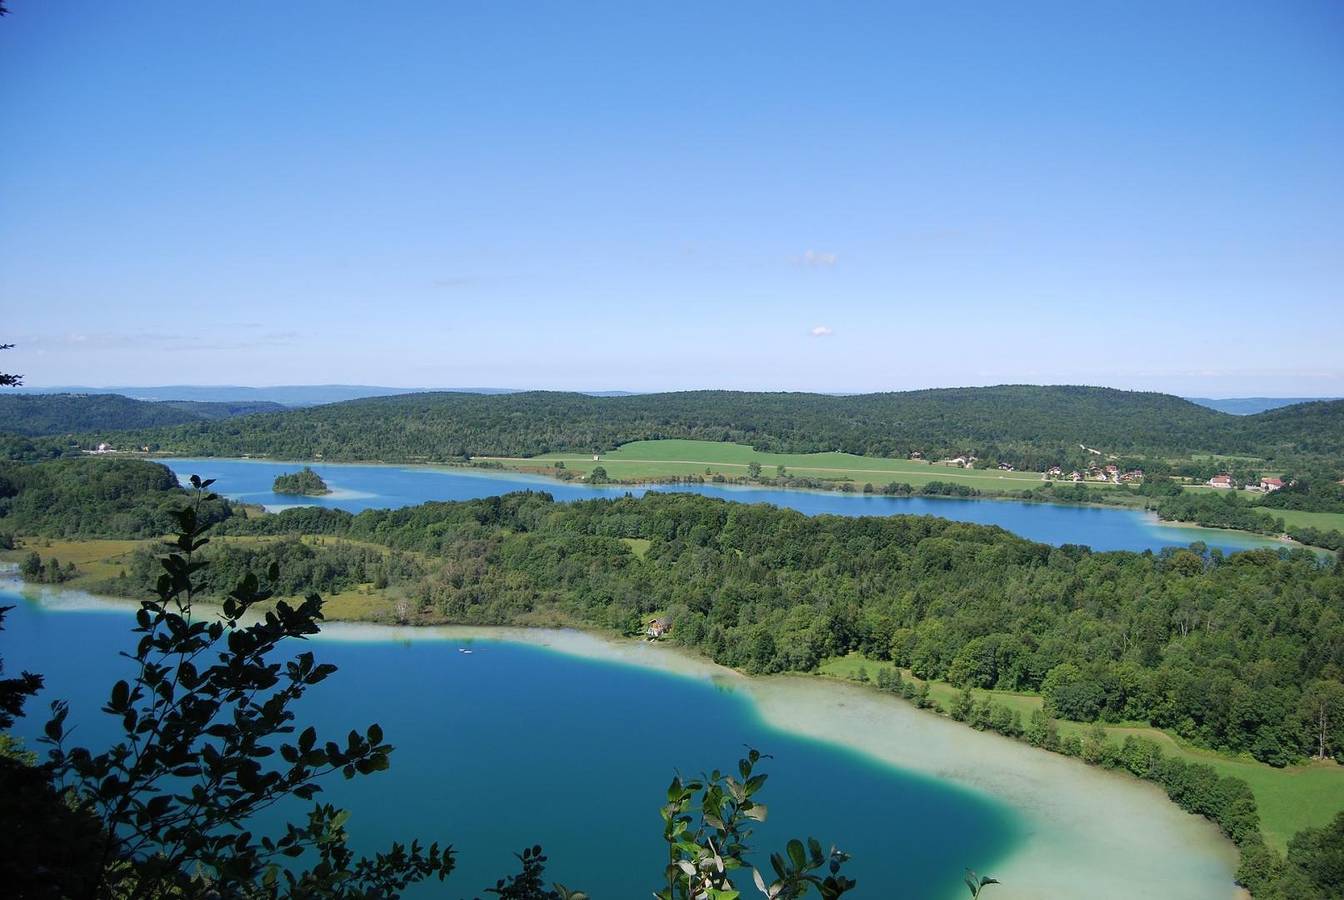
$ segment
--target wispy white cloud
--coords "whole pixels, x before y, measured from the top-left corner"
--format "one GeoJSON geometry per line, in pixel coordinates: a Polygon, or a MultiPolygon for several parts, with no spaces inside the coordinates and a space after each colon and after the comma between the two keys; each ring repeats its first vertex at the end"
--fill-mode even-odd
{"type": "Polygon", "coordinates": [[[807,249],[801,258],[802,264],[810,266],[827,267],[834,266],[838,261],[838,254],[834,252],[827,252],[807,249]]]}
{"type": "Polygon", "coordinates": [[[197,332],[87,332],[74,332],[61,335],[42,334],[26,335],[23,344],[39,352],[47,350],[77,349],[81,352],[143,350],[147,352],[164,351],[240,350],[251,348],[283,346],[297,343],[301,336],[297,331],[289,330],[260,331],[257,325],[245,323],[236,325],[216,326],[197,332]]]}
{"type": "Polygon", "coordinates": [[[455,275],[436,278],[431,281],[431,287],[438,289],[454,289],[475,286],[480,280],[477,276],[463,275],[455,275]]]}
{"type": "Polygon", "coordinates": [[[810,329],[810,335],[813,337],[826,337],[830,336],[834,333],[831,327],[824,325],[817,325],[810,329]]]}

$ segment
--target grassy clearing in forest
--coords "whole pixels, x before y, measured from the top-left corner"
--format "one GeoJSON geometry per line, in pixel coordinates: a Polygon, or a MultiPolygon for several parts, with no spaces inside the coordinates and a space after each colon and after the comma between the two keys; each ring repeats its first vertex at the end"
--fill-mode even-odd
{"type": "Polygon", "coordinates": [[[1300,527],[1308,527],[1323,530],[1337,530],[1344,531],[1344,513],[1318,512],[1265,508],[1264,512],[1271,518],[1282,518],[1287,526],[1291,528],[1300,527]]]}
{"type": "Polygon", "coordinates": [[[904,482],[916,487],[935,480],[967,485],[987,492],[1028,489],[1042,485],[1042,473],[971,469],[917,460],[879,458],[836,452],[805,454],[784,454],[757,451],[747,445],[723,442],[671,439],[631,442],[594,458],[593,454],[555,453],[529,458],[501,457],[477,457],[478,461],[498,462],[507,468],[551,473],[558,461],[577,475],[588,475],[594,467],[601,466],[613,480],[657,479],[678,476],[719,474],[729,478],[745,477],[752,462],[761,467],[761,476],[775,478],[781,465],[789,476],[852,482],[860,486],[868,482],[879,488],[889,482],[904,482]]]}
{"type": "MultiPolygon", "coordinates": [[[[0,562],[19,563],[31,552],[37,552],[44,562],[53,558],[63,564],[73,561],[77,570],[76,577],[59,585],[64,590],[93,590],[116,578],[128,565],[136,550],[146,548],[168,552],[162,540],[52,539],[37,537],[20,537],[16,550],[0,551],[0,562]]],[[[368,620],[383,619],[392,608],[396,596],[387,589],[378,589],[368,582],[343,591],[324,594],[324,608],[327,619],[368,620]]],[[[337,543],[358,546],[386,554],[387,548],[364,542],[326,536],[304,535],[299,539],[314,546],[337,543]]],[[[288,539],[288,536],[213,536],[211,544],[259,544],[288,539]]],[[[299,598],[281,598],[293,601],[299,598]]]]}
{"type": "Polygon", "coordinates": [[[44,563],[54,558],[62,564],[73,563],[78,573],[76,578],[61,585],[66,588],[81,589],[93,583],[115,578],[128,563],[135,550],[154,542],[146,540],[89,540],[22,537],[16,539],[17,549],[0,552],[0,562],[19,563],[32,552],[38,553],[44,563]]]}
{"type": "Polygon", "coordinates": [[[651,540],[640,538],[621,538],[622,542],[626,544],[637,557],[643,558],[651,546],[651,540]]]}

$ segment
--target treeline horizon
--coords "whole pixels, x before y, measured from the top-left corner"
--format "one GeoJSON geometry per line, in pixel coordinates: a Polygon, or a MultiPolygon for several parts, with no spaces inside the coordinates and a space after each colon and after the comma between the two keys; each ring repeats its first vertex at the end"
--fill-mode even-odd
{"type": "Polygon", "coordinates": [[[798,453],[837,451],[898,459],[917,452],[931,458],[969,453],[1034,471],[1096,458],[1080,445],[1119,455],[1164,458],[1206,453],[1251,455],[1269,460],[1344,456],[1344,401],[1316,401],[1243,416],[1219,412],[1171,395],[1079,386],[1005,385],[857,395],[707,391],[600,396],[564,392],[396,394],[272,412],[167,423],[121,418],[130,428],[82,419],[79,403],[100,404],[107,395],[30,395],[0,399],[0,432],[18,436],[6,440],[8,456],[55,456],[71,442],[109,441],[120,448],[215,456],[263,455],[293,459],[443,461],[480,456],[534,456],[552,452],[601,452],[631,441],[675,438],[744,443],[763,451],[798,453]],[[39,417],[32,412],[48,402],[69,407],[39,417]]]}

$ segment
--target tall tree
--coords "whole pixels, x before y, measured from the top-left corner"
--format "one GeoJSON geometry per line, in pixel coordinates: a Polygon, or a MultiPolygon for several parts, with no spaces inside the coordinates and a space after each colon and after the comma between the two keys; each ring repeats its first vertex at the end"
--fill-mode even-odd
{"type": "MultiPolygon", "coordinates": [[[[2,373],[0,373],[0,386],[20,386],[22,383],[22,376],[2,373]]],[[[6,350],[14,348],[14,344],[0,344],[0,350],[6,350]]],[[[3,2],[0,2],[0,15],[4,15],[6,11],[3,6],[3,2]]]]}
{"type": "Polygon", "coordinates": [[[1315,747],[1315,758],[1322,759],[1344,752],[1344,684],[1330,679],[1317,679],[1306,686],[1300,702],[1299,711],[1310,741],[1315,747]]]}

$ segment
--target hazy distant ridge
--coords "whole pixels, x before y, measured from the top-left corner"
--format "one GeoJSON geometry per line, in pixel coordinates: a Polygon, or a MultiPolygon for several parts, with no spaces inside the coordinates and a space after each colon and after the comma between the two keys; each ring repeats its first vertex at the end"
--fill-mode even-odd
{"type": "MultiPolygon", "coordinates": [[[[26,387],[17,390],[22,394],[114,394],[137,400],[152,401],[243,402],[269,402],[291,407],[319,405],[373,397],[392,396],[433,391],[454,393],[497,394],[520,393],[521,389],[481,387],[449,388],[416,388],[358,385],[284,385],[260,387],[228,385],[171,385],[167,386],[121,386],[99,387],[77,386],[26,387]]],[[[629,393],[624,391],[591,391],[586,393],[592,396],[620,396],[629,393]]]]}
{"type": "Polygon", "coordinates": [[[113,394],[6,394],[0,394],[0,433],[20,434],[29,437],[161,427],[212,421],[259,413],[287,411],[287,407],[277,403],[261,401],[209,402],[179,400],[150,402],[113,394]]]}
{"type": "Polygon", "coordinates": [[[1218,411],[1236,415],[1251,415],[1296,404],[1339,399],[1332,397],[1281,398],[1259,397],[1215,399],[1206,398],[1186,397],[1189,401],[1218,411]]]}

